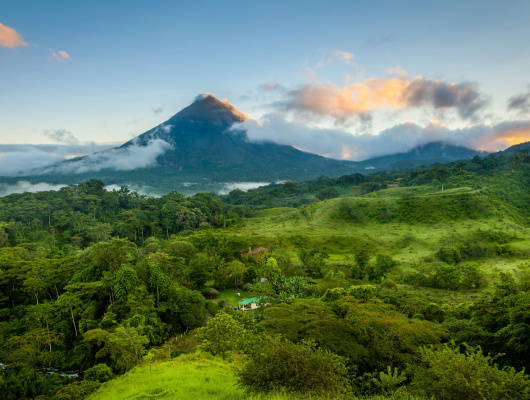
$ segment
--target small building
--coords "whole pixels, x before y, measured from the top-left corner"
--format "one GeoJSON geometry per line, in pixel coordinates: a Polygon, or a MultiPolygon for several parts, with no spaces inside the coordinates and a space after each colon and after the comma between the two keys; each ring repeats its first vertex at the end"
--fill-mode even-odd
{"type": "Polygon", "coordinates": [[[249,310],[254,310],[258,308],[259,303],[261,299],[260,297],[254,297],[252,298],[248,298],[239,300],[237,304],[238,304],[239,309],[244,311],[249,310]]]}
{"type": "Polygon", "coordinates": [[[250,247],[245,251],[241,253],[243,257],[244,256],[248,256],[252,255],[254,258],[258,258],[262,257],[265,253],[268,253],[269,249],[262,246],[256,247],[258,248],[253,249],[250,247]]]}

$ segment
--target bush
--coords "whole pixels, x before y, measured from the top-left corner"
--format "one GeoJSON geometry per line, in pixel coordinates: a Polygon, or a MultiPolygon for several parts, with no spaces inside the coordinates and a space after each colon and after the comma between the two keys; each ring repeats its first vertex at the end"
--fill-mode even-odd
{"type": "Polygon", "coordinates": [[[530,399],[530,384],[528,377],[524,375],[524,371],[517,372],[512,368],[499,369],[497,365],[493,363],[494,357],[484,356],[480,348],[468,348],[466,352],[462,353],[456,348],[446,345],[442,349],[420,348],[422,366],[418,367],[414,373],[413,386],[419,391],[440,400],[473,400],[530,399]]]}
{"type": "Polygon", "coordinates": [[[60,389],[56,394],[54,398],[56,400],[82,400],[86,398],[98,389],[101,384],[102,383],[90,381],[81,381],[72,383],[60,389]]]}
{"type": "Polygon", "coordinates": [[[367,301],[374,298],[378,297],[378,287],[371,285],[353,285],[347,290],[347,294],[356,298],[362,301],[367,301]]]}
{"type": "Polygon", "coordinates": [[[201,290],[201,292],[205,298],[210,299],[214,299],[218,297],[219,295],[219,291],[212,287],[208,287],[201,290]]]}
{"type": "Polygon", "coordinates": [[[326,188],[321,190],[314,196],[320,200],[324,200],[329,199],[336,198],[340,196],[340,192],[336,189],[332,187],[328,188],[326,188]]]}
{"type": "Polygon", "coordinates": [[[351,389],[347,376],[347,372],[342,358],[327,352],[317,350],[305,345],[296,345],[287,341],[270,340],[265,346],[250,354],[248,361],[241,370],[237,372],[239,383],[249,392],[261,393],[278,392],[283,391],[287,393],[322,396],[333,398],[338,398],[349,393],[351,389]]]}
{"type": "Polygon", "coordinates": [[[457,267],[448,265],[440,265],[436,270],[433,279],[433,287],[441,289],[455,290],[459,288],[461,277],[462,279],[462,273],[457,267]]]}
{"type": "Polygon", "coordinates": [[[105,364],[98,364],[93,367],[88,369],[84,373],[84,379],[88,381],[98,381],[102,383],[112,379],[114,376],[112,369],[105,364]]]}
{"type": "Polygon", "coordinates": [[[344,288],[338,287],[337,288],[327,289],[323,296],[321,298],[323,301],[330,302],[336,301],[340,299],[346,295],[346,291],[344,288]]]}

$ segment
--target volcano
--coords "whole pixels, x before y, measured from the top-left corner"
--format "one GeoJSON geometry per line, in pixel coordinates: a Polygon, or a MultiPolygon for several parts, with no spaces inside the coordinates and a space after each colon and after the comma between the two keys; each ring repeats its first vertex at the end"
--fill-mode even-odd
{"type": "MultiPolygon", "coordinates": [[[[251,141],[239,124],[251,118],[231,106],[228,102],[219,100],[209,93],[197,97],[193,103],[164,122],[118,147],[82,157],[73,158],[23,177],[1,179],[6,182],[22,179],[32,182],[46,181],[51,183],[72,184],[92,179],[98,179],[109,185],[121,185],[139,189],[145,186],[151,194],[163,194],[173,190],[188,194],[200,191],[220,192],[234,183],[256,183],[309,180],[322,176],[336,177],[356,173],[366,173],[384,169],[406,168],[442,162],[471,158],[475,155],[485,155],[469,149],[438,143],[424,145],[405,153],[386,156],[360,162],[338,160],[299,150],[291,146],[267,141],[251,141]]],[[[288,139],[289,132],[283,132],[288,139]]]]}
{"type": "Polygon", "coordinates": [[[155,140],[162,140],[172,146],[158,157],[157,161],[160,166],[170,166],[185,169],[224,169],[232,167],[245,168],[261,176],[257,168],[276,169],[280,168],[286,171],[298,171],[306,175],[304,171],[323,168],[327,171],[337,173],[336,169],[348,173],[355,167],[355,162],[340,161],[301,151],[291,146],[268,142],[250,142],[245,131],[237,128],[237,124],[251,118],[231,106],[228,102],[219,100],[210,94],[204,94],[197,97],[194,103],[185,108],[163,123],[121,146],[124,150],[131,146],[147,146],[155,140]]]}

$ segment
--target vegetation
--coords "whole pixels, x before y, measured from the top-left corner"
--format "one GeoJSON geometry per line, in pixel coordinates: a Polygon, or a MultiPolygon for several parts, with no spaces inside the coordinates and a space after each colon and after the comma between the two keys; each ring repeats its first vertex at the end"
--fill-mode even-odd
{"type": "Polygon", "coordinates": [[[174,192],[158,198],[141,196],[124,188],[108,192],[100,181],[92,180],[54,192],[26,193],[0,198],[0,392],[7,399],[159,398],[192,397],[235,399],[327,398],[458,399],[503,399],[528,398],[530,279],[530,192],[530,161],[527,154],[517,154],[517,158],[494,156],[428,168],[284,184],[221,196],[200,193],[189,198],[174,192]],[[247,297],[258,306],[251,311],[234,310],[247,297]],[[50,369],[81,373],[77,378],[44,373],[50,369]]]}

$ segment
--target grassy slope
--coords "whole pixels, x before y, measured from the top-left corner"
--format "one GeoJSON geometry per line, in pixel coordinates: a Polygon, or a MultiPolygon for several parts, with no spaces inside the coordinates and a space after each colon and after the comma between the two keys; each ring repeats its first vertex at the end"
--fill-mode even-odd
{"type": "Polygon", "coordinates": [[[180,357],[171,361],[153,364],[151,369],[146,365],[135,368],[126,374],[106,383],[94,394],[89,398],[90,400],[147,399],[170,399],[175,398],[200,400],[205,399],[243,400],[248,398],[243,391],[235,386],[235,378],[232,366],[219,359],[209,357],[198,353],[180,357]]]}
{"type": "MultiPolygon", "coordinates": [[[[298,263],[297,247],[325,249],[330,256],[329,263],[332,269],[342,270],[346,273],[354,262],[353,255],[364,247],[373,255],[382,253],[391,255],[400,262],[399,272],[410,270],[424,258],[432,255],[453,237],[460,238],[468,236],[479,230],[486,231],[500,230],[516,237],[508,245],[519,254],[511,258],[493,257],[472,260],[478,263],[482,271],[492,278],[500,271],[517,272],[522,265],[527,265],[530,252],[530,233],[528,229],[507,218],[505,209],[482,192],[468,187],[463,187],[442,191],[424,186],[409,199],[411,188],[392,188],[362,197],[350,198],[338,198],[321,202],[300,209],[284,208],[269,209],[256,212],[242,226],[232,229],[232,233],[250,238],[254,247],[263,245],[287,255],[293,263],[298,263]],[[352,218],[342,219],[335,217],[346,204],[353,211],[352,218]],[[390,222],[381,222],[383,212],[391,215],[390,222]]],[[[475,299],[475,294],[450,291],[436,291],[433,295],[450,304],[475,299]]]]}
{"type": "MultiPolygon", "coordinates": [[[[224,361],[219,358],[199,353],[193,353],[166,362],[154,363],[151,368],[147,365],[137,367],[125,374],[113,380],[103,384],[88,400],[134,400],[167,399],[220,400],[297,400],[296,396],[283,394],[267,395],[249,395],[236,385],[236,378],[234,372],[235,364],[224,361]]],[[[381,396],[369,397],[370,400],[384,400],[388,397],[381,396]]],[[[304,397],[304,400],[316,400],[321,399],[316,397],[304,397]]]]}

